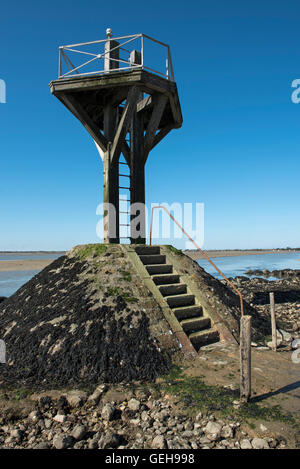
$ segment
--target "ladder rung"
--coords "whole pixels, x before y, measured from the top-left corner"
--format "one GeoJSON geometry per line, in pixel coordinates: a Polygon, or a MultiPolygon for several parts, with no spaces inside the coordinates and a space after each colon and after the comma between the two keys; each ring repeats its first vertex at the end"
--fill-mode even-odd
{"type": "Polygon", "coordinates": [[[125,162],[119,162],[119,164],[126,165],[128,166],[129,165],[125,162]]]}
{"type": "MultiPolygon", "coordinates": [[[[119,186],[119,189],[124,189],[131,190],[131,188],[127,187],[119,186]]],[[[126,200],[127,200],[127,199],[126,198],[126,200]]]]}
{"type": "Polygon", "coordinates": [[[120,214],[130,214],[130,212],[124,211],[119,211],[120,214]]]}
{"type": "Polygon", "coordinates": [[[130,226],[130,224],[120,224],[120,226],[130,226]]]}
{"type": "Polygon", "coordinates": [[[130,175],[119,174],[119,176],[123,177],[127,177],[130,178],[130,175]]]}

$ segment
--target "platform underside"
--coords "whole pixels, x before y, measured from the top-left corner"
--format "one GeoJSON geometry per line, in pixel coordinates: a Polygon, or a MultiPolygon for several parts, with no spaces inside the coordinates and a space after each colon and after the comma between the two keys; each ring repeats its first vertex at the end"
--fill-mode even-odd
{"type": "Polygon", "coordinates": [[[90,76],[84,76],[55,80],[50,83],[50,90],[65,106],[73,112],[70,108],[70,102],[69,98],[80,107],[101,131],[104,129],[104,109],[109,105],[120,106],[120,113],[123,111],[122,104],[126,98],[130,87],[137,86],[146,97],[137,104],[137,111],[143,115],[144,128],[146,129],[151,118],[153,105],[156,96],[163,94],[168,98],[158,129],[159,130],[166,128],[179,128],[182,124],[182,116],[176,83],[151,73],[144,70],[134,70],[124,72],[110,72],[104,75],[90,76]]]}

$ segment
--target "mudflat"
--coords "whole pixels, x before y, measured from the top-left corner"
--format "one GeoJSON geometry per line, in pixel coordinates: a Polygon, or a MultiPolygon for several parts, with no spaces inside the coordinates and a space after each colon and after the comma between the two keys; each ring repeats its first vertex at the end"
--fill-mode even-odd
{"type": "Polygon", "coordinates": [[[23,271],[40,270],[44,268],[54,261],[50,259],[46,260],[40,259],[38,260],[16,260],[0,261],[0,272],[23,271]]]}

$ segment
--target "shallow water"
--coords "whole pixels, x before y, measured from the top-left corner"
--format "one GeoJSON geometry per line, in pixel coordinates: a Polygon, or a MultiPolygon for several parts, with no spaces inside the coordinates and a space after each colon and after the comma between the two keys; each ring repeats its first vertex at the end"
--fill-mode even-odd
{"type": "MultiPolygon", "coordinates": [[[[41,270],[30,270],[28,271],[18,271],[0,272],[0,296],[10,297],[14,293],[23,285],[28,282],[31,278],[37,274],[41,270]]],[[[44,259],[49,260],[55,260],[63,254],[45,254],[41,253],[37,254],[33,254],[19,253],[21,254],[0,253],[0,261],[21,260],[39,260],[44,259]]]]}
{"type": "Polygon", "coordinates": [[[8,297],[17,291],[20,287],[31,279],[35,275],[40,271],[38,270],[34,271],[20,271],[0,272],[0,296],[8,297]]]}
{"type": "MultiPolygon", "coordinates": [[[[257,269],[261,270],[268,269],[269,271],[287,269],[300,269],[300,252],[288,252],[286,253],[274,253],[253,255],[243,256],[227,257],[213,258],[212,260],[221,271],[228,277],[232,277],[245,275],[245,271],[257,269]]],[[[201,267],[202,267],[210,274],[217,278],[222,278],[218,272],[213,268],[207,260],[198,259],[197,261],[201,267]]],[[[274,280],[271,276],[268,280],[274,280]]]]}
{"type": "MultiPolygon", "coordinates": [[[[260,269],[277,270],[289,268],[292,269],[300,269],[300,252],[296,253],[276,253],[256,255],[226,257],[214,258],[213,261],[227,277],[233,277],[245,274],[246,270],[260,269]]],[[[8,297],[17,291],[20,287],[31,279],[35,275],[40,271],[36,270],[34,271],[22,271],[0,272],[0,296],[8,297]]],[[[55,259],[61,256],[61,254],[0,254],[0,260],[49,259],[55,259]]],[[[206,260],[198,260],[199,265],[203,267],[208,272],[217,278],[222,278],[206,260]]]]}

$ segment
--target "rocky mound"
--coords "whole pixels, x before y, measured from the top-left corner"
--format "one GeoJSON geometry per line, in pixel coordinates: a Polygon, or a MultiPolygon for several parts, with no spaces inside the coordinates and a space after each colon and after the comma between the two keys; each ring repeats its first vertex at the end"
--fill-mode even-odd
{"type": "Polygon", "coordinates": [[[0,364],[0,385],[43,387],[45,388],[73,384],[86,384],[100,382],[117,382],[137,380],[151,380],[168,370],[170,362],[160,340],[170,336],[168,327],[159,308],[140,281],[120,246],[91,245],[76,248],[67,255],[59,258],[37,275],[10,298],[0,304],[0,338],[5,341],[7,352],[7,364],[0,364]]]}

